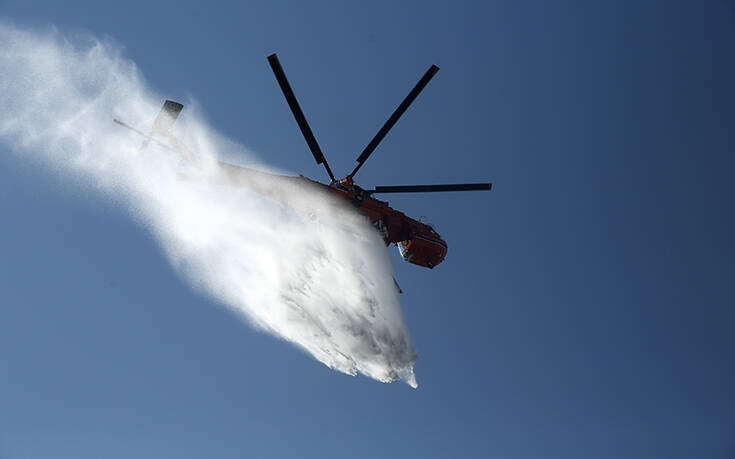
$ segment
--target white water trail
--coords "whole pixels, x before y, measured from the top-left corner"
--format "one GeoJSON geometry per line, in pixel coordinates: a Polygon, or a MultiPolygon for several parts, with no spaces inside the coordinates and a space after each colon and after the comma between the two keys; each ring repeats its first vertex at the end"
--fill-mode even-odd
{"type": "MultiPolygon", "coordinates": [[[[354,375],[358,372],[386,383],[400,378],[416,388],[413,366],[416,360],[392,276],[393,271],[382,240],[360,215],[311,187],[283,188],[277,184],[259,183],[255,192],[247,183],[239,187],[219,183],[222,173],[215,161],[223,151],[251,167],[257,163],[252,153],[215,132],[192,110],[186,108],[173,130],[198,156],[199,168],[195,172],[206,175],[208,180],[182,181],[179,174],[191,167],[180,156],[153,146],[142,156],[136,151],[141,142],[133,133],[111,122],[114,117],[147,131],[164,100],[149,90],[134,63],[122,56],[117,46],[88,37],[72,42],[56,29],[28,30],[0,22],[0,140],[25,161],[34,161],[100,192],[124,208],[154,234],[173,267],[197,289],[204,291],[258,328],[299,346],[332,369],[354,375]]],[[[255,168],[268,170],[262,163],[255,168]]]]}

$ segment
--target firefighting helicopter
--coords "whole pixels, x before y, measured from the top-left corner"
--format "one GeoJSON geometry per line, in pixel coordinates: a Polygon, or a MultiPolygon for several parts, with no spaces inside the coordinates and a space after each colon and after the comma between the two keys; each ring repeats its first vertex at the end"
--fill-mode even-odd
{"type": "MultiPolygon", "coordinates": [[[[431,225],[414,219],[390,207],[388,203],[374,198],[374,194],[395,193],[461,191],[488,190],[492,188],[492,183],[479,183],[432,185],[377,186],[373,189],[364,189],[354,183],[354,177],[382,140],[439,69],[435,64],[430,67],[357,158],[357,165],[350,174],[340,180],[335,177],[300,107],[275,52],[267,58],[271,68],[310,150],[318,164],[323,165],[330,179],[329,185],[301,176],[296,177],[275,175],[218,161],[221,170],[235,183],[256,177],[276,177],[292,182],[308,183],[319,187],[349,202],[357,211],[366,216],[382,237],[386,245],[396,244],[404,261],[432,269],[444,260],[448,246],[431,225]]],[[[183,108],[182,104],[167,99],[149,131],[149,135],[117,119],[113,121],[145,137],[139,151],[145,150],[151,142],[183,155],[188,159],[193,159],[196,155],[171,134],[172,127],[183,108]],[[161,142],[161,138],[166,139],[168,143],[161,142]]]]}

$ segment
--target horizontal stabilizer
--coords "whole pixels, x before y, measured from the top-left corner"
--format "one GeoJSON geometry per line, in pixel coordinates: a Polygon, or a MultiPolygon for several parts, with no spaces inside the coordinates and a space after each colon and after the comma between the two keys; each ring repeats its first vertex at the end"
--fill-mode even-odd
{"type": "MultiPolygon", "coordinates": [[[[143,143],[138,151],[143,151],[148,145],[151,142],[170,151],[177,153],[189,153],[189,151],[183,151],[179,148],[175,148],[164,143],[156,139],[149,135],[147,135],[139,130],[117,119],[112,119],[115,123],[130,130],[143,137],[144,139],[143,143]]],[[[172,136],[169,136],[169,140],[173,140],[176,147],[180,147],[183,144],[172,136]]]]}
{"type": "Polygon", "coordinates": [[[182,104],[170,100],[166,100],[160,112],[153,123],[151,134],[159,134],[164,136],[168,136],[175,122],[183,108],[182,104]]]}

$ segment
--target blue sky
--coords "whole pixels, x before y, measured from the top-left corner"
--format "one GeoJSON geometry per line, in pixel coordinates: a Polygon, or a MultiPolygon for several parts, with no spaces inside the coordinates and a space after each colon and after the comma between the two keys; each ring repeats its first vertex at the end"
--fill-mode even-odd
{"type": "Polygon", "coordinates": [[[214,126],[276,167],[324,180],[325,176],[308,152],[265,59],[276,51],[334,172],[350,172],[358,154],[431,63],[442,69],[359,172],[359,183],[366,186],[491,180],[493,192],[389,196],[392,206],[433,223],[450,245],[446,261],[433,272],[402,263],[392,249],[405,315],[418,355],[418,389],[334,373],[291,345],[254,330],[176,276],[147,230],[109,203],[0,147],[0,254],[0,458],[257,457],[431,457],[568,458],[733,457],[735,453],[735,313],[733,309],[733,161],[735,7],[729,2],[446,2],[280,2],[197,4],[181,2],[1,2],[1,17],[23,27],[57,26],[65,34],[89,33],[114,40],[140,68],[149,85],[166,98],[197,100],[214,126]]]}

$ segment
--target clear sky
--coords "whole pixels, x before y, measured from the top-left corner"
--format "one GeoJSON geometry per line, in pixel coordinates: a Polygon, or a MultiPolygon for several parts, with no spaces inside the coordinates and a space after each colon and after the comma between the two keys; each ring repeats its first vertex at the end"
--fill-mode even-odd
{"type": "Polygon", "coordinates": [[[57,26],[64,33],[89,33],[114,40],[139,67],[151,87],[170,99],[196,99],[214,126],[276,167],[318,179],[326,178],[308,151],[265,59],[276,51],[333,170],[347,174],[355,158],[431,63],[442,69],[361,170],[358,182],[364,186],[494,181],[493,192],[388,196],[392,205],[415,217],[426,216],[450,244],[446,261],[433,271],[402,263],[391,248],[406,318],[417,353],[418,389],[334,373],[293,346],[256,331],[176,276],[149,233],[121,210],[0,148],[0,458],[139,458],[345,457],[650,458],[735,457],[735,356],[733,171],[735,147],[735,6],[732,1],[606,2],[232,2],[67,2],[0,1],[0,17],[25,27],[57,26]]]}

